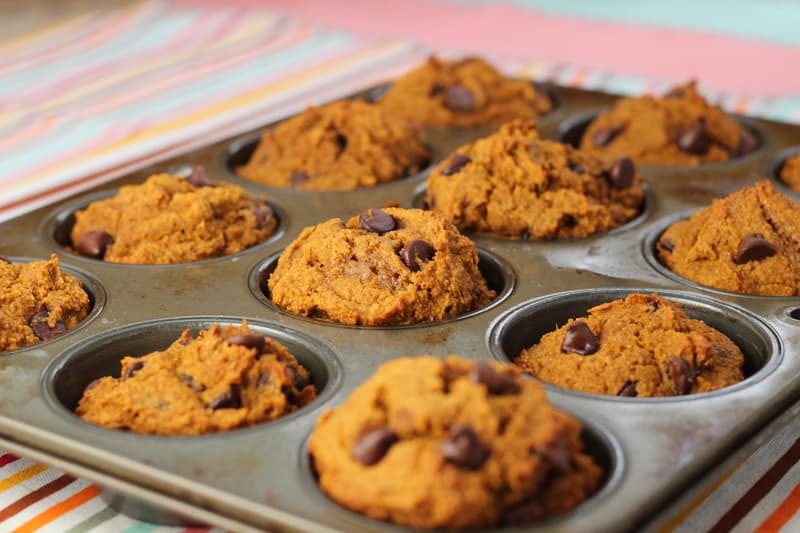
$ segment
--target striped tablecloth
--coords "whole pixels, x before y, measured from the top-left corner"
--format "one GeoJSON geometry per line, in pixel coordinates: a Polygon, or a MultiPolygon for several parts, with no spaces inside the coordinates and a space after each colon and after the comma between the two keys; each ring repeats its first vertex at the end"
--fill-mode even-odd
{"type": "MultiPolygon", "coordinates": [[[[0,20],[0,221],[97,185],[156,160],[241,132],[298,110],[395,76],[434,51],[444,55],[481,54],[514,75],[628,94],[662,90],[674,83],[697,77],[705,94],[732,111],[800,124],[800,2],[758,0],[655,3],[619,0],[605,1],[510,0],[503,2],[471,0],[351,0],[191,1],[141,0],[115,3],[96,11],[79,13],[33,31],[5,38],[0,20]]],[[[664,531],[800,531],[800,465],[800,424],[794,407],[784,420],[720,468],[722,481],[707,487],[701,483],[684,496],[683,514],[658,526],[664,531]]],[[[191,531],[136,522],[105,507],[95,486],[33,462],[0,452],[0,531],[127,531],[191,531]]]]}

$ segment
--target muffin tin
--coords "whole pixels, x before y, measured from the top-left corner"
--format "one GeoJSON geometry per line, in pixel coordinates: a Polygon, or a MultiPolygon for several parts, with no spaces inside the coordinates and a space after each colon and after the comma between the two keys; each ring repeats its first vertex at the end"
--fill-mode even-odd
{"type": "MultiPolygon", "coordinates": [[[[242,180],[230,171],[250,154],[262,128],[151,166],[86,193],[1,224],[0,253],[15,261],[44,259],[56,251],[65,270],[78,276],[92,297],[93,313],[80,327],[52,341],[2,354],[0,365],[0,446],[86,477],[112,490],[107,501],[144,518],[163,520],[163,514],[146,514],[152,505],[235,530],[318,531],[399,531],[399,527],[371,520],[340,507],[318,489],[309,466],[306,441],[320,412],[340,403],[383,362],[401,355],[456,353],[473,359],[507,361],[548,331],[590,307],[637,291],[654,292],[683,304],[690,316],[702,319],[734,339],[747,356],[746,378],[742,383],[713,393],[658,399],[602,397],[546,385],[551,403],[583,420],[586,448],[607,471],[602,491],[569,514],[515,530],[578,531],[619,531],[642,528],[669,502],[800,397],[800,298],[754,297],[708,289],[666,272],[654,256],[654,244],[667,223],[762,178],[773,179],[781,160],[800,142],[800,126],[743,118],[761,142],[760,149],[738,160],[691,168],[640,167],[648,188],[645,210],[636,220],[606,234],[563,241],[522,241],[473,236],[480,251],[481,270],[499,296],[487,307],[449,321],[401,327],[353,327],[294,316],[272,306],[264,284],[279,254],[306,227],[334,217],[346,218],[393,200],[405,208],[419,204],[427,172],[392,183],[357,191],[309,192],[268,188],[242,180]],[[88,425],[71,412],[84,387],[98,376],[119,373],[118,359],[166,347],[185,327],[195,331],[214,323],[237,323],[245,317],[253,328],[284,343],[309,370],[321,393],[311,404],[279,420],[226,433],[189,437],[142,436],[88,425]],[[76,255],[64,248],[75,210],[125,184],[142,183],[149,174],[166,171],[180,172],[199,163],[211,178],[243,185],[251,194],[266,195],[281,221],[275,237],[236,255],[193,263],[159,266],[110,264],[76,255]]],[[[543,137],[573,140],[587,118],[614,100],[612,95],[552,86],[559,107],[539,121],[543,137]]],[[[425,129],[435,164],[465,142],[489,134],[489,129],[425,129]]],[[[379,98],[382,86],[359,95],[379,98]]]]}

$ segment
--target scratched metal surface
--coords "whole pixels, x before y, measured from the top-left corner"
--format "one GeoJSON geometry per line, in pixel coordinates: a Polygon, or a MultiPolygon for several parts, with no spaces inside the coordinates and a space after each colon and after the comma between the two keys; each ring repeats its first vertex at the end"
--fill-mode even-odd
{"type": "MultiPolygon", "coordinates": [[[[363,518],[330,502],[316,487],[305,452],[307,438],[320,411],[340,403],[383,362],[400,355],[456,353],[476,359],[507,360],[556,325],[598,303],[618,298],[632,291],[656,291],[683,304],[691,316],[705,320],[732,337],[746,351],[748,377],[743,383],[715,393],[659,400],[606,398],[548,387],[548,397],[559,408],[578,416],[586,423],[585,439],[590,450],[609,470],[604,490],[572,513],[522,530],[569,531],[624,530],[640,526],[669,500],[726,457],[800,396],[800,312],[800,299],[740,296],[699,287],[663,272],[652,255],[653,244],[667,223],[772,173],[787,150],[800,143],[800,128],[790,125],[746,119],[763,143],[759,150],[739,160],[691,169],[639,168],[649,185],[645,210],[637,220],[607,234],[560,242],[515,241],[473,236],[481,252],[481,268],[501,295],[490,307],[457,320],[400,328],[346,327],[292,316],[274,308],[261,290],[276,256],[304,227],[335,217],[348,217],[393,200],[406,207],[419,206],[426,174],[367,190],[315,193],[266,188],[240,179],[229,170],[230,162],[244,158],[258,130],[167,160],[120,179],[97,190],[27,214],[0,226],[0,252],[15,261],[41,259],[58,252],[65,269],[81,278],[96,304],[91,317],[79,328],[55,340],[0,356],[0,433],[7,442],[111,486],[122,495],[165,497],[204,509],[241,524],[276,530],[394,531],[400,528],[363,518]],[[119,357],[164,348],[185,326],[196,330],[213,322],[236,322],[246,317],[255,328],[284,342],[310,370],[322,394],[312,404],[285,419],[228,433],[193,437],[153,437],[111,431],[86,424],[70,412],[85,385],[98,376],[117,373],[119,357]],[[212,179],[238,183],[254,194],[267,195],[281,218],[278,236],[235,256],[189,264],[161,266],[112,265],[68,253],[62,246],[75,210],[127,183],[140,183],[151,173],[202,164],[212,179]]],[[[555,87],[560,107],[539,122],[543,137],[574,138],[586,118],[613,100],[612,95],[555,87]]],[[[465,142],[486,134],[488,130],[428,131],[426,135],[437,162],[465,142]]]]}

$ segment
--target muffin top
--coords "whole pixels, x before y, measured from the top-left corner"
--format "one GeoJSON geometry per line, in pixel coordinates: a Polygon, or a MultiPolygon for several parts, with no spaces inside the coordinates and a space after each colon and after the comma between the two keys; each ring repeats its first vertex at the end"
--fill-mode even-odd
{"type": "Polygon", "coordinates": [[[561,239],[583,237],[608,230],[621,225],[635,217],[641,209],[644,198],[642,180],[630,158],[620,158],[606,165],[596,157],[566,144],[540,139],[533,121],[513,121],[502,126],[496,133],[460,148],[436,168],[429,177],[426,198],[429,208],[445,217],[462,230],[512,238],[535,239],[561,239]]]}
{"type": "Polygon", "coordinates": [[[503,123],[515,119],[533,119],[552,110],[553,104],[544,90],[528,80],[511,79],[504,76],[482,58],[470,57],[455,61],[447,61],[431,56],[427,62],[396,80],[381,100],[380,105],[431,126],[448,127],[498,126],[503,123]]]}
{"type": "Polygon", "coordinates": [[[264,133],[248,163],[236,169],[237,174],[246,179],[273,187],[309,190],[348,190],[381,184],[416,174],[427,166],[430,154],[423,141],[421,128],[416,122],[384,107],[357,100],[341,100],[318,107],[310,107],[303,112],[282,122],[264,133]]]}
{"type": "Polygon", "coordinates": [[[272,420],[297,410],[315,398],[317,389],[310,381],[309,373],[282,344],[250,330],[244,320],[241,326],[228,325],[223,328],[216,323],[193,338],[188,329],[164,351],[156,351],[140,357],[122,357],[120,377],[102,377],[88,384],[75,412],[88,422],[108,428],[144,434],[173,435],[193,435],[231,430],[272,420]]]}
{"type": "Polygon", "coordinates": [[[160,264],[183,263],[233,254],[266,240],[277,228],[277,220],[266,199],[251,197],[239,186],[209,180],[201,167],[196,167],[187,178],[166,174],[153,175],[140,185],[123,186],[115,196],[92,203],[86,209],[75,212],[76,220],[70,234],[74,250],[82,255],[114,263],[160,264]]]}
{"type": "Polygon", "coordinates": [[[613,104],[610,109],[599,115],[587,128],[580,143],[581,148],[607,160],[629,155],[636,163],[657,166],[694,166],[704,163],[724,161],[747,154],[758,148],[758,141],[749,131],[723,112],[719,107],[711,105],[697,91],[696,82],[692,81],[685,85],[676,87],[660,98],[649,95],[620,99],[613,104]]]}
{"type": "Polygon", "coordinates": [[[416,528],[462,529],[528,523],[568,512],[597,492],[603,472],[583,450],[580,422],[550,406],[540,384],[521,378],[519,371],[510,365],[478,362],[454,356],[443,359],[427,356],[398,358],[382,365],[373,376],[354,390],[345,404],[320,415],[308,446],[322,490],[338,503],[370,517],[416,528]]]}
{"type": "Polygon", "coordinates": [[[800,205],[776,189],[770,181],[763,180],[724,198],[712,200],[711,205],[672,225],[661,235],[656,247],[659,260],[668,268],[677,274],[694,282],[721,290],[746,294],[772,296],[794,296],[800,294],[800,241],[796,238],[800,233],[800,205]]]}
{"type": "Polygon", "coordinates": [[[61,271],[57,256],[53,253],[48,261],[35,261],[26,263],[14,264],[0,256],[0,351],[14,350],[54,338],[75,327],[88,316],[90,309],[89,297],[83,288],[81,282],[73,276],[61,271]]]}
{"type": "Polygon", "coordinates": [[[781,167],[779,175],[780,180],[796,192],[800,192],[800,153],[786,159],[781,167]]]}
{"type": "Polygon", "coordinates": [[[708,392],[737,383],[743,379],[744,356],[739,348],[727,336],[699,320],[689,318],[679,304],[673,303],[655,294],[649,295],[634,293],[624,299],[601,304],[588,310],[588,316],[569,320],[564,326],[544,335],[538,343],[522,351],[515,361],[522,369],[544,381],[561,387],[589,393],[627,397],[663,397],[708,392]]]}
{"type": "Polygon", "coordinates": [[[487,304],[496,294],[488,287],[478,268],[478,254],[473,242],[459,233],[457,229],[438,214],[416,209],[386,208],[367,210],[345,222],[339,219],[332,219],[312,227],[308,227],[285,249],[268,281],[271,300],[278,306],[296,314],[347,324],[374,325],[392,325],[411,324],[451,318],[487,304]]]}

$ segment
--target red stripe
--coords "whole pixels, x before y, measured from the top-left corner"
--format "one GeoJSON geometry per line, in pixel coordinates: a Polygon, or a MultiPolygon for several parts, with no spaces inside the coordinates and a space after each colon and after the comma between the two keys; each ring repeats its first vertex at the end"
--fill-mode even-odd
{"type": "Polygon", "coordinates": [[[18,460],[19,458],[13,455],[7,453],[0,456],[0,467],[2,467],[8,464],[18,460]]]}
{"type": "Polygon", "coordinates": [[[0,511],[0,523],[14,516],[33,504],[62,489],[74,482],[76,478],[66,475],[61,475],[60,477],[27,494],[0,511]]]}
{"type": "Polygon", "coordinates": [[[785,454],[776,461],[773,465],[720,519],[708,533],[721,533],[728,532],[740,522],[769,492],[783,477],[790,468],[800,460],[800,438],[798,438],[785,454]]]}

